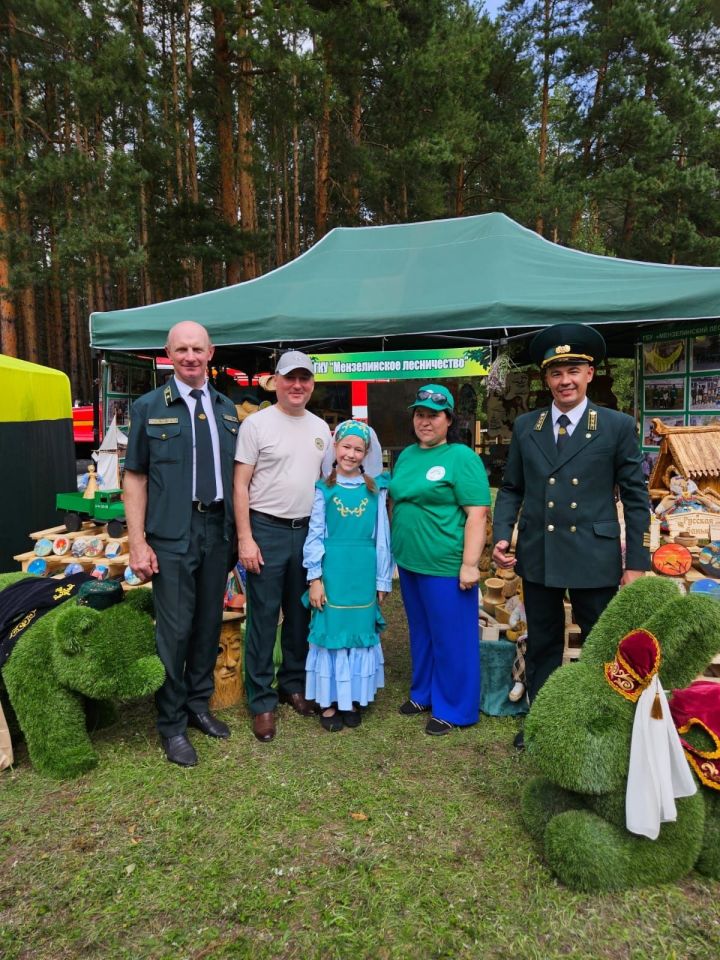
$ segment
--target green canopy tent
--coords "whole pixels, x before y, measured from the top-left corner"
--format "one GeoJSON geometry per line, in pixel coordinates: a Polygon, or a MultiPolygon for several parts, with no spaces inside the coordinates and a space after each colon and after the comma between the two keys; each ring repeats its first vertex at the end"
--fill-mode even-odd
{"type": "Polygon", "coordinates": [[[388,348],[449,345],[454,341],[495,340],[519,330],[570,321],[609,325],[605,331],[615,355],[627,354],[639,323],[711,319],[720,313],[720,268],[661,265],[592,255],[553,244],[498,212],[474,217],[390,226],[334,229],[298,259],[255,280],[193,296],[132,309],[91,314],[91,346],[99,350],[150,351],[162,349],[168,329],[178,321],[192,319],[207,326],[221,361],[230,355],[223,348],[238,345],[295,345],[314,350],[343,351],[352,340],[352,350],[388,348]]]}
{"type": "Polygon", "coordinates": [[[56,524],[58,519],[55,503],[56,492],[76,490],[76,478],[70,383],[67,376],[60,371],[0,355],[0,448],[4,454],[0,458],[0,495],[2,499],[3,519],[0,525],[0,572],[18,569],[12,555],[29,549],[28,533],[56,524]]]}

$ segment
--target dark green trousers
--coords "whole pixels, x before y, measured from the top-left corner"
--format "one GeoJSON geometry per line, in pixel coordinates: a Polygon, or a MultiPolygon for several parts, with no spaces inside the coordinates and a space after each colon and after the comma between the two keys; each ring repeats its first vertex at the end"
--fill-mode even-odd
{"type": "Polygon", "coordinates": [[[301,598],[307,587],[306,572],[302,564],[303,548],[307,533],[307,526],[292,528],[251,512],[252,533],[264,559],[260,574],[247,573],[247,617],[245,639],[245,680],[249,706],[253,715],[274,710],[278,701],[277,691],[273,688],[274,676],[273,655],[280,608],[284,612],[281,635],[282,663],[277,673],[278,687],[288,693],[305,692],[305,666],[308,650],[309,612],[301,603],[301,598]]]}
{"type": "Polygon", "coordinates": [[[223,538],[224,512],[192,513],[190,543],[187,554],[170,553],[162,540],[147,538],[158,557],[159,573],[153,577],[153,591],[156,619],[156,648],[166,672],[166,680],[156,695],[158,715],[157,726],[161,736],[170,737],[184,732],[187,725],[187,710],[197,713],[207,712],[209,699],[214,689],[214,668],[217,656],[231,544],[223,538]]]}

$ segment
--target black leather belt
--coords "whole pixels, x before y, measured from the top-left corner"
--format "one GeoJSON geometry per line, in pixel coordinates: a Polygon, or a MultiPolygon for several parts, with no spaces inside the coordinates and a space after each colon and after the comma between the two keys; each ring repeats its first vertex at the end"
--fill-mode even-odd
{"type": "Polygon", "coordinates": [[[299,529],[308,526],[310,517],[294,518],[285,518],[279,517],[255,510],[251,510],[250,513],[257,516],[274,523],[289,527],[295,529],[299,529]]]}
{"type": "Polygon", "coordinates": [[[193,501],[192,506],[193,510],[200,513],[216,513],[222,511],[224,508],[224,502],[220,499],[209,504],[205,504],[199,501],[193,501]]]}

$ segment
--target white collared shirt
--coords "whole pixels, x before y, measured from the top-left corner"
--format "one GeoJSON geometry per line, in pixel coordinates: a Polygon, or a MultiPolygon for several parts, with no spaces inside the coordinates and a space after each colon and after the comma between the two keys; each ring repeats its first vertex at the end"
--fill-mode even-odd
{"type": "Polygon", "coordinates": [[[559,426],[558,425],[558,419],[564,412],[571,422],[566,427],[568,435],[572,435],[575,428],[581,419],[587,407],[588,403],[587,396],[577,406],[568,411],[562,411],[557,408],[554,401],[551,406],[551,412],[555,442],[557,442],[559,426]]]}
{"type": "MultiPolygon", "coordinates": [[[[216,485],[216,500],[222,500],[224,495],[221,468],[218,431],[207,381],[202,385],[202,407],[207,417],[210,429],[215,469],[216,485]]],[[[193,454],[192,477],[193,500],[199,500],[195,493],[196,473],[195,428],[194,420],[196,399],[189,394],[193,388],[182,381],[175,376],[174,378],[179,392],[189,409],[193,436],[193,454]]]]}

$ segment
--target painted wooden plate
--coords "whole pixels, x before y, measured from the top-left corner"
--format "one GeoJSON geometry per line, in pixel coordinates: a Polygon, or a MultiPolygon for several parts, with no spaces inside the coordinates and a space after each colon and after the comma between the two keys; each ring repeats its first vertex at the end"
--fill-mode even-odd
{"type": "Polygon", "coordinates": [[[35,555],[39,557],[45,557],[51,554],[53,546],[52,541],[46,538],[40,538],[35,542],[34,551],[35,555]]]}
{"type": "Polygon", "coordinates": [[[39,557],[29,562],[27,569],[28,573],[35,576],[46,576],[48,571],[48,566],[47,561],[43,558],[39,557]]]}
{"type": "Polygon", "coordinates": [[[702,548],[698,556],[698,564],[703,572],[710,577],[720,577],[720,541],[713,541],[702,548]]]}
{"type": "Polygon", "coordinates": [[[686,547],[676,543],[671,543],[660,546],[652,555],[652,567],[655,572],[662,575],[673,577],[684,576],[691,567],[693,560],[692,555],[686,547]]]}
{"type": "Polygon", "coordinates": [[[93,537],[87,541],[85,549],[85,555],[89,557],[98,557],[103,553],[104,545],[103,541],[98,537],[93,537]]]}
{"type": "Polygon", "coordinates": [[[58,556],[64,556],[69,550],[71,545],[69,539],[61,536],[54,539],[52,546],[53,553],[58,556]]]}
{"type": "Polygon", "coordinates": [[[77,558],[82,557],[85,553],[88,541],[87,538],[80,537],[73,540],[71,551],[73,556],[77,558]]]}

